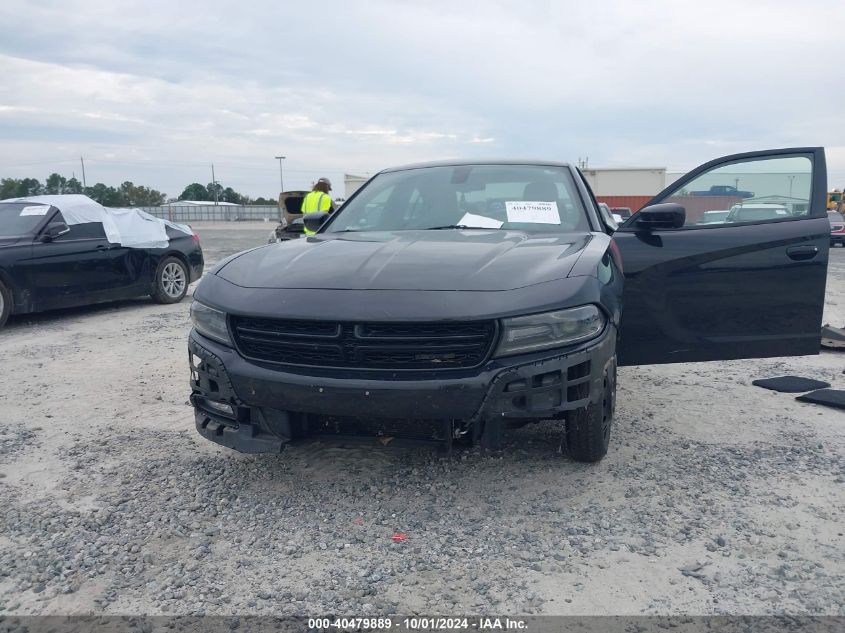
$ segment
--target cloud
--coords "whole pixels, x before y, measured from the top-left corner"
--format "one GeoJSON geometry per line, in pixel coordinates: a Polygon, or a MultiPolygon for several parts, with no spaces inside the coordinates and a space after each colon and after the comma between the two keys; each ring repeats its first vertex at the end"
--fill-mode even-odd
{"type": "MultiPolygon", "coordinates": [[[[36,4],[19,0],[5,0],[0,7],[0,61],[5,73],[0,105],[0,176],[33,175],[32,162],[63,170],[80,154],[90,157],[92,177],[114,183],[129,179],[177,194],[191,180],[209,181],[212,161],[225,184],[254,195],[276,195],[278,168],[273,156],[285,153],[286,185],[306,186],[319,175],[341,178],[343,171],[371,172],[393,164],[452,157],[515,156],[571,160],[588,154],[591,165],[647,164],[684,170],[720,154],[768,147],[826,144],[832,181],[845,182],[845,108],[833,97],[842,59],[835,45],[818,47],[819,29],[796,29],[795,4],[785,1],[681,3],[666,1],[576,3],[483,1],[325,2],[317,10],[309,5],[260,0],[248,4],[207,0],[200,11],[186,3],[158,0],[92,3],[80,0],[36,4]]],[[[815,0],[801,4],[801,23],[836,24],[845,22],[845,4],[815,0]]]]}
{"type": "Polygon", "coordinates": [[[397,134],[397,130],[393,129],[380,129],[375,128],[375,129],[346,130],[343,131],[347,134],[358,135],[392,136],[397,134]]]}

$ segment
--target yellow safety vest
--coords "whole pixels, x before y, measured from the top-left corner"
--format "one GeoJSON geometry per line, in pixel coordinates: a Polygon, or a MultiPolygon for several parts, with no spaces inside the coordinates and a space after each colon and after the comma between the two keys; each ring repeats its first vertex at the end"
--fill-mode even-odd
{"type": "MultiPolygon", "coordinates": [[[[328,212],[331,208],[331,199],[328,194],[320,191],[311,191],[304,197],[301,207],[301,211],[303,214],[319,212],[323,211],[328,212]]],[[[304,231],[306,235],[312,235],[316,233],[306,228],[304,231]]]]}

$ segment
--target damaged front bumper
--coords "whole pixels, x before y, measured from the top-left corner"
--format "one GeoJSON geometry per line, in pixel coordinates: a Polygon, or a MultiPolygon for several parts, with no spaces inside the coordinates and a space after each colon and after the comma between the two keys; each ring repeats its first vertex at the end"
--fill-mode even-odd
{"type": "Polygon", "coordinates": [[[315,434],[383,436],[446,440],[469,433],[477,440],[485,425],[505,425],[540,419],[560,418],[568,411],[581,408],[601,398],[604,369],[615,353],[616,328],[610,323],[598,338],[567,350],[493,359],[478,369],[431,372],[315,371],[305,375],[292,368],[267,367],[246,360],[233,350],[192,331],[189,340],[192,396],[197,432],[212,441],[246,453],[277,452],[289,441],[315,434]]]}

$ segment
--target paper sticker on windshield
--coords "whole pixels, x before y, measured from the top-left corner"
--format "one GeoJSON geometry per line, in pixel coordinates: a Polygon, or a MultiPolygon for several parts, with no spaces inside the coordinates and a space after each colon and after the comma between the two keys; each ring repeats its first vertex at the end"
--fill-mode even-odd
{"type": "Polygon", "coordinates": [[[50,206],[37,205],[39,206],[27,206],[23,207],[20,213],[20,216],[42,216],[46,214],[50,208],[50,206]]]}
{"type": "Polygon", "coordinates": [[[466,213],[458,222],[459,225],[465,225],[472,228],[489,228],[496,229],[501,228],[503,222],[491,218],[470,213],[466,213]]]}
{"type": "Polygon", "coordinates": [[[556,202],[535,201],[506,201],[506,209],[509,222],[520,223],[561,224],[558,207],[556,202]]]}

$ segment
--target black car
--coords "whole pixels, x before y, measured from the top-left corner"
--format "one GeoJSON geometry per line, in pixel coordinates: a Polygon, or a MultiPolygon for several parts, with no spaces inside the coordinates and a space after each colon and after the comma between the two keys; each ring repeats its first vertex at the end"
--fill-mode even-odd
{"type": "Polygon", "coordinates": [[[198,285],[192,306],[193,329],[189,341],[192,395],[197,430],[209,440],[246,452],[277,452],[288,442],[308,435],[371,436],[385,442],[402,439],[474,440],[491,449],[500,445],[506,428],[544,419],[565,419],[564,447],[575,460],[596,461],[606,454],[614,409],[617,365],[628,365],[811,354],[818,353],[829,244],[829,225],[825,211],[825,156],[820,147],[739,154],[710,162],[679,180],[616,230],[603,217],[585,179],[576,167],[554,162],[445,162],[388,169],[378,174],[331,216],[311,213],[305,220],[318,235],[246,251],[221,262],[198,285]],[[731,163],[734,171],[813,174],[808,215],[704,226],[687,221],[684,208],[672,201],[712,171],[731,163]]]}
{"type": "MultiPolygon", "coordinates": [[[[90,200],[90,205],[78,201],[64,213],[78,221],[70,221],[54,203],[62,196],[51,196],[49,201],[40,201],[37,196],[22,202],[0,202],[0,328],[11,314],[23,314],[148,295],[160,303],[174,303],[184,299],[189,284],[200,278],[203,270],[203,255],[198,236],[188,228],[150,218],[136,221],[148,232],[147,223],[162,223],[156,229],[166,235],[162,243],[144,247],[126,246],[107,237],[105,222],[113,227],[113,217],[126,217],[130,210],[106,210],[90,200]]],[[[133,243],[132,234],[124,242],[133,243]]]]}

